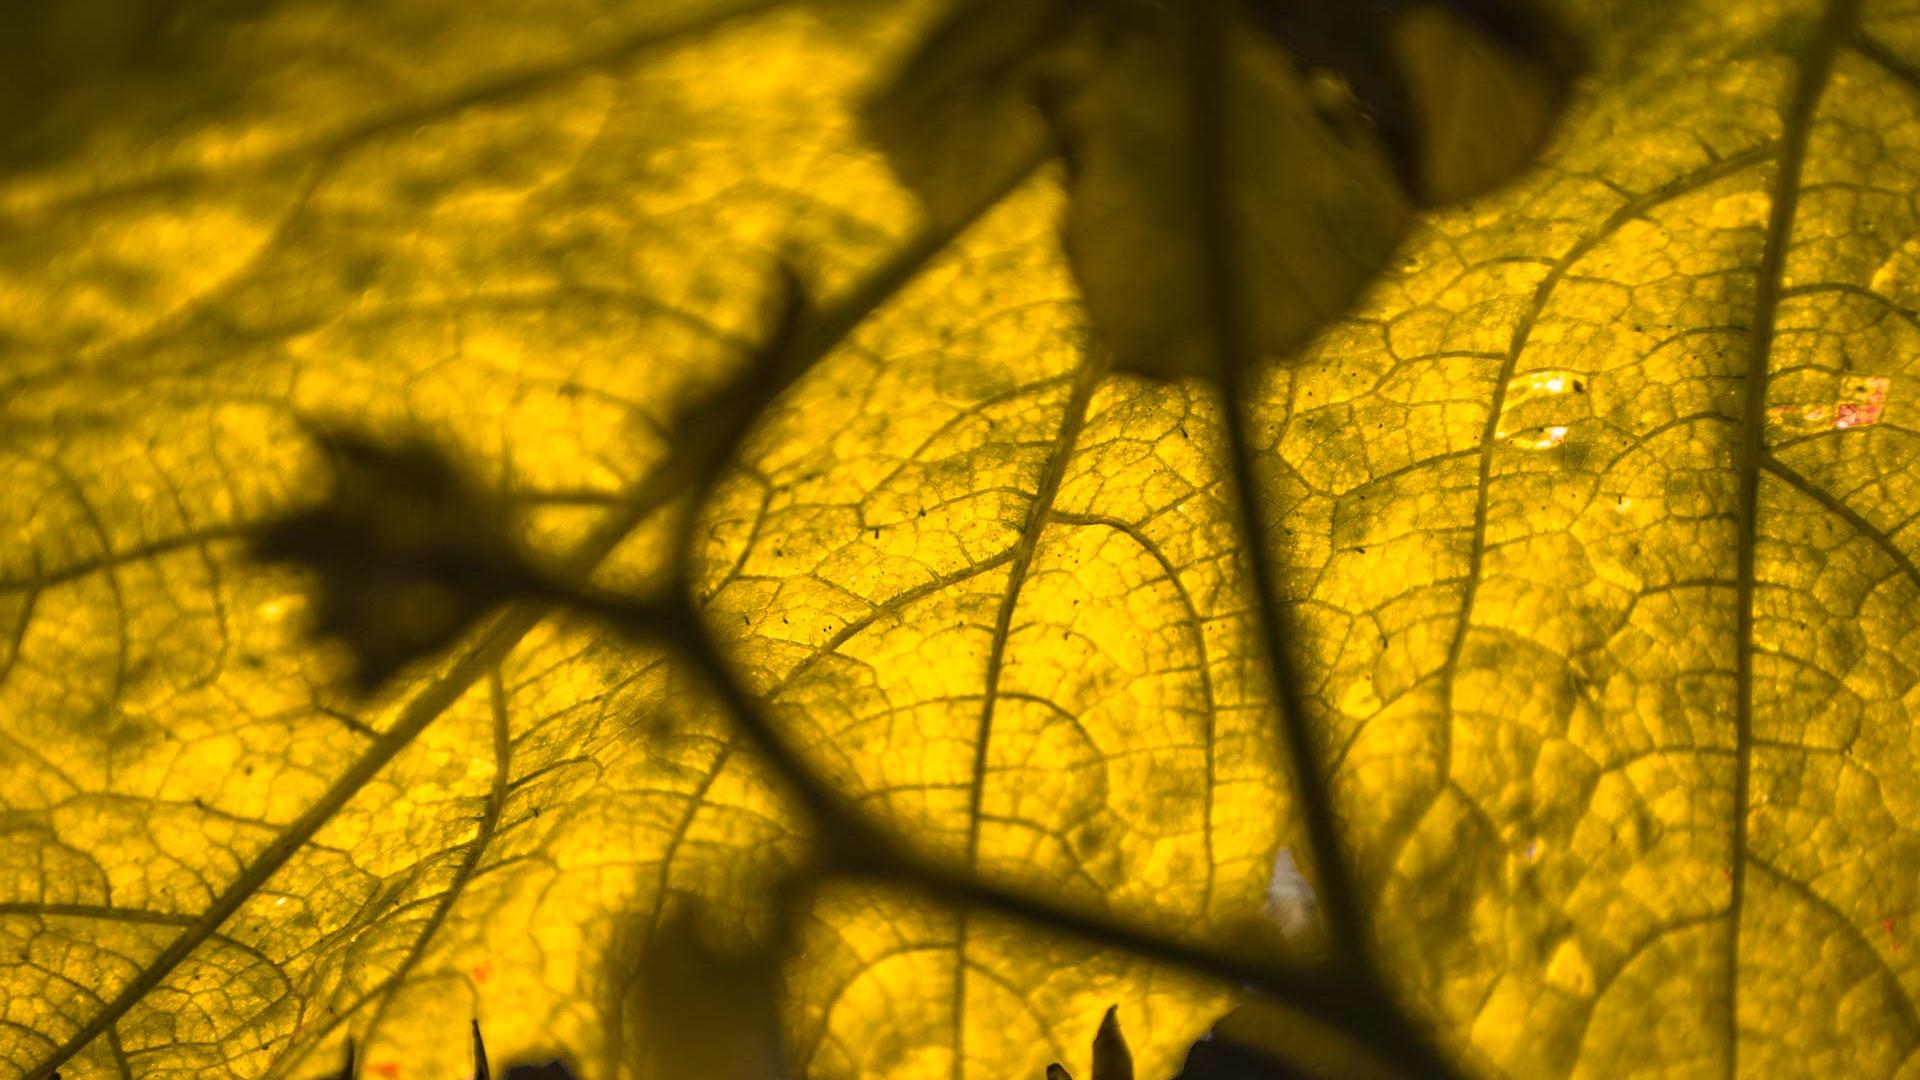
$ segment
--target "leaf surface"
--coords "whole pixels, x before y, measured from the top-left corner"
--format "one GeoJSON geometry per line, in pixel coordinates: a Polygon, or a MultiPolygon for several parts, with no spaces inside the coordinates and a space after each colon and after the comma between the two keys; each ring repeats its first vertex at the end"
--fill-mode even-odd
{"type": "MultiPolygon", "coordinates": [[[[1059,246],[1064,174],[1047,168],[931,256],[773,410],[698,521],[700,598],[745,680],[841,790],[923,850],[1081,906],[1216,943],[1265,912],[1275,864],[1299,843],[1247,592],[1247,557],[1272,559],[1306,634],[1298,645],[1346,831],[1396,985],[1478,1076],[1900,1075],[1914,1049],[1920,798],[1908,743],[1920,698],[1913,379],[1920,27],[1904,9],[1700,3],[1614,12],[1594,69],[1547,165],[1472,205],[1425,217],[1357,310],[1264,380],[1254,413],[1281,550],[1245,552],[1234,523],[1215,387],[1108,374],[1059,246]]],[[[677,409],[717,386],[751,351],[774,257],[797,247],[826,299],[847,294],[920,235],[919,210],[863,137],[857,106],[937,11],[715,5],[307,5],[289,0],[176,27],[181,61],[94,78],[119,45],[81,42],[92,64],[8,76],[71,123],[12,146],[0,192],[0,476],[0,1075],[309,1077],[336,1073],[351,1036],[362,1076],[468,1075],[476,1017],[494,1066],[563,1052],[596,1077],[636,1065],[603,1037],[623,1007],[610,959],[693,901],[744,943],[766,934],[768,882],[810,845],[796,815],[691,676],[585,620],[514,606],[370,702],[339,688],[346,658],[299,632],[313,581],[245,558],[248,530],[319,498],[328,470],[302,431],[316,421],[433,438],[515,502],[530,550],[587,564],[610,589],[657,585],[684,504],[638,516],[623,495],[665,457],[677,409]]],[[[1140,1076],[1166,1076],[1231,995],[1159,966],[900,890],[837,885],[817,896],[787,978],[786,1035],[808,1076],[998,1077],[1087,1072],[1096,1026],[1115,1001],[1140,1076]]]]}

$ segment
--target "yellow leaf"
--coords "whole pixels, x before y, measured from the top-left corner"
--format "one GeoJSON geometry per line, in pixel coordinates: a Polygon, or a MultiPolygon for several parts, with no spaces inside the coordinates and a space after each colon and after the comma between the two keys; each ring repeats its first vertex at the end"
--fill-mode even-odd
{"type": "MultiPolygon", "coordinates": [[[[345,653],[307,641],[308,579],[246,557],[254,530],[325,497],[329,470],[303,433],[321,426],[443,446],[512,503],[516,544],[635,595],[672,580],[663,553],[691,526],[696,590],[727,658],[816,770],[916,852],[1049,900],[1201,945],[1229,946],[1266,913],[1281,852],[1299,854],[1286,910],[1318,912],[1256,622],[1248,559],[1270,559],[1294,620],[1305,697],[1390,987],[1472,1076],[1899,1076],[1919,1041],[1920,792],[1909,737],[1920,708],[1920,597],[1912,250],[1920,229],[1920,27],[1896,4],[1591,4],[1594,64],[1547,164],[1467,206],[1422,217],[1355,310],[1258,378],[1250,425],[1276,545],[1250,552],[1235,513],[1219,386],[1110,374],[1060,246],[1066,172],[1044,167],[954,237],[929,222],[863,134],[862,104],[938,11],[678,0],[626,5],[258,0],[190,18],[169,4],[92,0],[100,19],[33,16],[0,55],[8,130],[0,176],[0,1077],[332,1076],[351,1045],[362,1077],[469,1076],[476,1018],[493,1066],[562,1053],[596,1078],[630,1067],[605,1023],[625,985],[611,961],[696,901],[731,940],[766,941],[774,880],[819,846],[734,723],[684,664],[578,617],[512,605],[366,702],[344,688],[345,653]],[[800,250],[822,308],[862,316],[768,414],[711,500],[629,497],[675,451],[674,424],[748,363],[762,328],[769,265],[800,250]]],[[[805,912],[780,1007],[797,1075],[1024,1078],[1084,1057],[1104,1009],[1118,1002],[1139,1076],[1168,1076],[1239,988],[891,882],[829,882],[805,912]]]]}

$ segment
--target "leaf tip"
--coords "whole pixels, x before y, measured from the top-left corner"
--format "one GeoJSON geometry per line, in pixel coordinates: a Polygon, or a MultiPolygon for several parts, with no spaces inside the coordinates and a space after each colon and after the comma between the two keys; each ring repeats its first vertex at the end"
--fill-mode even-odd
{"type": "Polygon", "coordinates": [[[1131,1054],[1119,1023],[1116,1003],[1106,1011],[1093,1043],[1092,1080],[1133,1080],[1134,1072],[1131,1054]]]}
{"type": "Polygon", "coordinates": [[[478,1018],[471,1018],[473,1065],[473,1080],[490,1080],[490,1068],[478,1018]]]}

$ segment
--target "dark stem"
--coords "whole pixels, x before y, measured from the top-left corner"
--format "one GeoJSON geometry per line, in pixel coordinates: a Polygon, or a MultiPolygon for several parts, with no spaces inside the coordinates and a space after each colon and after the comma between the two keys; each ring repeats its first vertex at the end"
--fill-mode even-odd
{"type": "Polygon", "coordinates": [[[1221,383],[1232,484],[1246,542],[1254,604],[1279,720],[1336,968],[1351,972],[1352,985],[1377,1023],[1358,1035],[1369,1048],[1423,1076],[1447,1077],[1455,1072],[1430,1039],[1396,1003],[1375,966],[1368,916],[1353,878],[1291,647],[1301,639],[1281,599],[1280,583],[1270,560],[1281,545],[1271,531],[1259,494],[1260,458],[1248,428],[1262,360],[1251,340],[1238,228],[1233,221],[1236,192],[1232,142],[1232,11],[1227,0],[1196,0],[1189,6],[1187,83],[1193,166],[1192,200],[1216,375],[1221,383]]]}
{"type": "Polygon", "coordinates": [[[1193,137],[1194,207],[1216,371],[1222,386],[1233,490],[1247,543],[1247,558],[1265,661],[1305,828],[1310,863],[1320,891],[1334,956],[1365,966],[1370,955],[1370,936],[1339,833],[1314,731],[1311,727],[1290,645],[1299,639],[1281,602],[1271,558],[1277,547],[1259,498],[1260,460],[1247,427],[1259,360],[1249,338],[1237,228],[1233,222],[1234,187],[1231,155],[1230,16],[1223,0],[1196,0],[1191,9],[1189,68],[1190,123],[1193,137]]]}
{"type": "Polygon", "coordinates": [[[1368,977],[1333,966],[1259,957],[1257,948],[1229,953],[1178,940],[1096,912],[1071,908],[992,882],[977,873],[919,853],[896,842],[819,775],[762,702],[734,673],[705,619],[694,609],[684,588],[665,602],[625,598],[584,588],[572,591],[556,582],[541,594],[544,599],[601,619],[626,636],[670,648],[696,669],[730,715],[741,735],[773,771],[806,816],[821,845],[816,871],[820,876],[887,884],[911,889],[955,906],[990,912],[1175,967],[1231,986],[1249,988],[1325,1023],[1414,1076],[1449,1080],[1455,1075],[1401,1011],[1386,1000],[1368,977]]]}

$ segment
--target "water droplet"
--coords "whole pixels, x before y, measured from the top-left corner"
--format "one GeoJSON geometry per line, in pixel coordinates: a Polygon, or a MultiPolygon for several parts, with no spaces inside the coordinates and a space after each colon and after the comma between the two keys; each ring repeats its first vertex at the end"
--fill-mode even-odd
{"type": "Polygon", "coordinates": [[[1558,395],[1573,392],[1577,384],[1584,390],[1584,381],[1577,372],[1564,369],[1543,369],[1516,375],[1509,381],[1504,406],[1507,411],[1538,397],[1558,395]]]}
{"type": "Polygon", "coordinates": [[[1508,437],[1510,444],[1521,449],[1540,450],[1551,449],[1564,443],[1569,429],[1564,425],[1551,425],[1527,429],[1508,437]]]}
{"type": "Polygon", "coordinates": [[[1587,379],[1580,373],[1564,369],[1543,369],[1515,375],[1508,383],[1494,437],[1517,448],[1539,450],[1554,448],[1564,443],[1571,428],[1560,414],[1565,406],[1556,407],[1547,403],[1570,394],[1587,394],[1587,379]],[[1519,410],[1526,410],[1534,415],[1514,417],[1519,410]],[[1522,421],[1516,424],[1506,423],[1511,419],[1522,421]]]}

